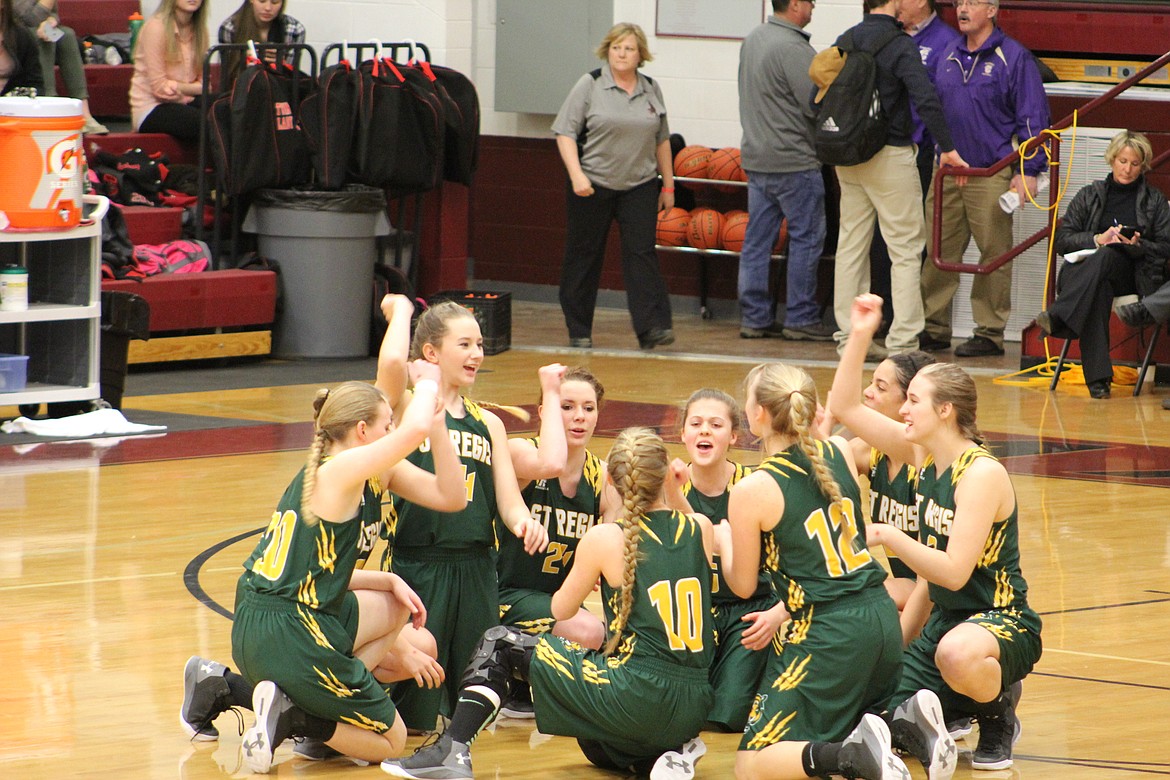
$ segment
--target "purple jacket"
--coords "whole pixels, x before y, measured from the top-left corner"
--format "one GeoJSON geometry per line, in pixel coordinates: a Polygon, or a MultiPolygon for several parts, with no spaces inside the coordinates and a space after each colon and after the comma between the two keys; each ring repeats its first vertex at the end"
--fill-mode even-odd
{"type": "MultiPolygon", "coordinates": [[[[944,50],[961,38],[961,34],[942,20],[940,16],[934,15],[925,27],[912,35],[913,42],[918,45],[922,62],[933,83],[935,80],[935,72],[944,50]]],[[[917,113],[916,107],[911,104],[913,126],[912,141],[921,147],[924,143],[933,146],[934,142],[927,131],[925,123],[917,113]]]]}
{"type": "MultiPolygon", "coordinates": [[[[988,167],[1013,152],[1012,139],[1014,135],[1022,142],[1038,134],[1050,125],[1049,105],[1038,68],[1030,51],[996,27],[981,47],[975,52],[967,51],[965,37],[961,37],[943,52],[935,72],[935,83],[956,148],[969,165],[980,168],[988,167]]],[[[1026,163],[1025,172],[1035,176],[1047,167],[1047,159],[1041,150],[1026,163]]]]}

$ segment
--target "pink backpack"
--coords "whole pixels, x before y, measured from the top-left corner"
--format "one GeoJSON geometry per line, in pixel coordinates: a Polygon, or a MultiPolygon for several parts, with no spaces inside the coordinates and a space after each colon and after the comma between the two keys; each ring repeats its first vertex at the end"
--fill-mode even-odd
{"type": "Polygon", "coordinates": [[[210,263],[210,250],[205,242],[183,239],[155,245],[135,245],[134,250],[135,269],[126,275],[130,278],[140,278],[159,274],[174,273],[193,273],[207,270],[210,263]]]}

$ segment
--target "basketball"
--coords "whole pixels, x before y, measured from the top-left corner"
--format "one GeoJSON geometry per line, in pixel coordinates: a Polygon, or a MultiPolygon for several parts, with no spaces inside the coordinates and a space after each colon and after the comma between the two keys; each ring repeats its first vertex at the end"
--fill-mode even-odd
{"type": "Polygon", "coordinates": [[[742,251],[743,241],[749,217],[747,211],[736,210],[723,214],[723,224],[721,234],[721,242],[723,250],[738,252],[742,251]]]}
{"type": "Polygon", "coordinates": [[[723,220],[723,215],[714,209],[703,207],[693,209],[690,215],[690,223],[688,231],[688,239],[691,246],[698,249],[721,249],[720,239],[723,220]]]}
{"type": "Polygon", "coordinates": [[[787,222],[785,218],[781,223],[777,240],[773,248],[773,254],[782,254],[786,252],[786,246],[788,238],[787,222]]]}
{"type": "MultiPolygon", "coordinates": [[[[731,147],[727,147],[713,151],[708,164],[707,178],[723,181],[746,181],[746,177],[742,169],[740,159],[740,149],[731,147]]],[[[732,192],[739,188],[735,187],[719,186],[720,191],[732,192]]]]}
{"type": "Polygon", "coordinates": [[[674,159],[674,174],[679,177],[694,178],[706,178],[708,174],[708,163],[713,150],[703,146],[693,145],[685,147],[678,152],[674,159]]]}
{"type": "Polygon", "coordinates": [[[659,245],[675,247],[686,246],[688,241],[688,231],[691,219],[690,213],[684,209],[675,207],[658,213],[656,235],[656,241],[659,245]]]}

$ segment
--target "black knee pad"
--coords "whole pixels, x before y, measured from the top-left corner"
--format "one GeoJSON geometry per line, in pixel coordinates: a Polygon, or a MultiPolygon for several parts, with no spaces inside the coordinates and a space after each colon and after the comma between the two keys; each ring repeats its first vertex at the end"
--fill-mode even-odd
{"type": "Polygon", "coordinates": [[[461,687],[476,684],[485,685],[505,695],[511,679],[527,681],[530,663],[538,638],[505,626],[495,626],[485,632],[461,680],[461,687]]]}

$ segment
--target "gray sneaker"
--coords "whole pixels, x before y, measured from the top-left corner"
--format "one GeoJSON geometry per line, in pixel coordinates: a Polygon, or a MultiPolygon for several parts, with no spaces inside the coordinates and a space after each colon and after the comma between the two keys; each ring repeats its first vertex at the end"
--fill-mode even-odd
{"type": "Polygon", "coordinates": [[[1022,724],[1016,713],[1017,706],[1022,696],[1022,681],[1016,681],[1001,696],[1007,707],[997,718],[981,713],[978,719],[980,730],[977,746],[972,756],[972,768],[978,770],[998,770],[1010,768],[1013,763],[1013,749],[1022,731],[1022,724]]]}
{"type": "Polygon", "coordinates": [[[226,667],[216,662],[193,655],[187,662],[184,671],[184,696],[180,714],[182,727],[194,742],[217,741],[220,733],[212,723],[215,717],[228,708],[225,704],[229,695],[229,688],[225,679],[226,667]]]}
{"type": "Polygon", "coordinates": [[[293,754],[312,761],[323,761],[335,758],[344,758],[359,766],[370,766],[369,761],[346,755],[329,746],[323,740],[311,738],[296,739],[293,749],[293,754]]]}
{"type": "Polygon", "coordinates": [[[434,743],[424,745],[408,758],[382,761],[381,768],[392,776],[417,780],[460,780],[473,777],[469,746],[460,742],[456,742],[444,732],[434,743]]]}
{"type": "Polygon", "coordinates": [[[938,697],[933,691],[922,689],[895,708],[890,724],[893,744],[900,749],[913,755],[920,760],[928,775],[929,780],[950,780],[957,766],[958,749],[949,732],[942,713],[942,707],[938,697]]]}
{"type": "Polygon", "coordinates": [[[255,724],[244,734],[241,746],[244,752],[244,761],[249,770],[255,773],[264,774],[268,773],[272,763],[274,751],[283,741],[291,736],[290,717],[294,704],[272,681],[262,681],[255,687],[253,695],[253,708],[256,718],[255,724]]]}
{"type": "Polygon", "coordinates": [[[902,760],[895,755],[891,749],[890,732],[884,721],[875,715],[865,714],[858,725],[842,743],[838,761],[839,774],[851,779],[878,780],[911,780],[911,775],[902,760]]]}
{"type": "Polygon", "coordinates": [[[785,326],[782,331],[782,337],[789,340],[822,341],[834,341],[835,328],[827,326],[822,323],[814,323],[801,326],[785,326]]]}

